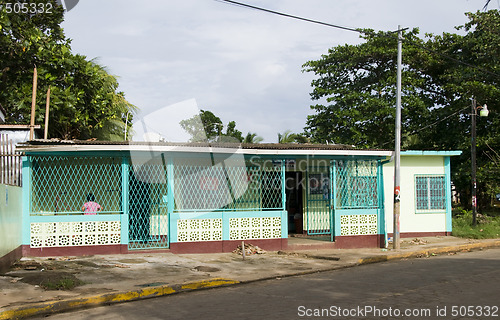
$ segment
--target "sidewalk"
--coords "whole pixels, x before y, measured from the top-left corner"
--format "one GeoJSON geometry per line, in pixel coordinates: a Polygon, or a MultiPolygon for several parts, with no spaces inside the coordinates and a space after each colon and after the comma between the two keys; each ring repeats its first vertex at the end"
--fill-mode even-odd
{"type": "MultiPolygon", "coordinates": [[[[199,254],[139,253],[124,255],[111,255],[76,257],[32,258],[24,258],[8,273],[0,276],[0,319],[18,319],[31,316],[47,314],[110,303],[128,301],[212,287],[223,286],[274,278],[332,270],[365,264],[412,257],[419,258],[427,257],[437,254],[444,254],[500,246],[500,239],[480,240],[473,240],[450,237],[430,237],[414,239],[403,239],[400,250],[396,251],[389,249],[317,249],[291,251],[269,252],[247,256],[244,261],[241,255],[233,253],[199,254]],[[42,281],[55,283],[62,278],[80,280],[84,284],[69,290],[46,290],[41,287],[42,281]]],[[[312,248],[316,248],[318,242],[314,240],[290,238],[290,243],[295,242],[307,248],[310,243],[312,248]]]]}

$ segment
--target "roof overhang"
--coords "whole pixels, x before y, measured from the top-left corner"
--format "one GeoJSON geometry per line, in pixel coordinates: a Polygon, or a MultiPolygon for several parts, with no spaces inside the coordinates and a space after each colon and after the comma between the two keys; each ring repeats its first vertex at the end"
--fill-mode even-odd
{"type": "Polygon", "coordinates": [[[170,144],[144,143],[140,144],[136,143],[132,144],[98,144],[59,143],[55,144],[22,144],[18,146],[18,150],[29,153],[75,152],[126,152],[173,153],[198,153],[231,154],[273,156],[351,156],[390,157],[393,151],[385,150],[357,149],[352,149],[331,148],[330,146],[314,145],[309,146],[305,145],[288,148],[281,146],[278,148],[269,148],[265,145],[257,147],[246,148],[240,145],[218,146],[202,145],[198,146],[194,145],[185,145],[181,144],[175,145],[170,144]]]}

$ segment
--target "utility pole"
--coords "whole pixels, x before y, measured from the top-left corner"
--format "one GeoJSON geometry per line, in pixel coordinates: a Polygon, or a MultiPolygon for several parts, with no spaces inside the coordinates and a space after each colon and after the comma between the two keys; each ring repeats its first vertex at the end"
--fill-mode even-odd
{"type": "Polygon", "coordinates": [[[398,43],[397,66],[397,92],[395,130],[395,152],[394,157],[395,161],[394,190],[393,225],[393,249],[398,250],[400,249],[400,155],[401,133],[401,79],[402,57],[402,31],[401,26],[398,26],[398,43]]]}
{"type": "Polygon", "coordinates": [[[472,168],[471,172],[472,188],[471,194],[472,198],[472,204],[471,202],[472,210],[472,224],[475,225],[477,224],[476,215],[477,217],[477,192],[476,169],[476,101],[473,97],[471,107],[471,123],[472,121],[471,128],[471,162],[472,168]]]}
{"type": "Polygon", "coordinates": [[[32,140],[34,139],[35,116],[36,97],[37,89],[37,69],[35,65],[34,69],[33,80],[32,99],[31,111],[30,126],[30,133],[29,137],[31,141],[32,140]]]}
{"type": "Polygon", "coordinates": [[[50,85],[47,92],[46,103],[46,107],[45,120],[44,135],[44,139],[48,139],[48,134],[49,116],[50,97],[50,89],[51,91],[50,85]]]}

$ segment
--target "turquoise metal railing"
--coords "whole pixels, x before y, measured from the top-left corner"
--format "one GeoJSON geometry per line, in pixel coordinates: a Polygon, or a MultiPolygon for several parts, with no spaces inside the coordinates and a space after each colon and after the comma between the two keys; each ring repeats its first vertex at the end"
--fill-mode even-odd
{"type": "Polygon", "coordinates": [[[122,158],[118,157],[74,156],[29,156],[31,172],[30,197],[30,214],[34,215],[73,214],[83,214],[82,206],[92,198],[102,207],[98,214],[111,214],[124,212],[121,205],[122,189],[122,158]]]}
{"type": "Polygon", "coordinates": [[[378,190],[378,186],[377,161],[373,160],[351,160],[349,161],[335,161],[336,191],[336,208],[341,209],[374,209],[379,207],[378,190]]]}
{"type": "Polygon", "coordinates": [[[243,164],[226,167],[220,164],[216,165],[178,165],[174,167],[175,208],[175,212],[218,211],[259,211],[269,209],[283,209],[282,192],[283,180],[281,168],[266,168],[259,166],[248,167],[243,164]]]}

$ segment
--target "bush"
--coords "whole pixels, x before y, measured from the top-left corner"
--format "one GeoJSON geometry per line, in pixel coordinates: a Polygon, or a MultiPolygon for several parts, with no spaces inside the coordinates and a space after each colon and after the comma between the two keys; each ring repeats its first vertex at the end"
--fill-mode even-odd
{"type": "Polygon", "coordinates": [[[459,208],[454,211],[454,216],[452,222],[453,229],[452,230],[452,235],[458,237],[478,239],[494,238],[498,238],[500,234],[500,216],[496,215],[492,216],[480,214],[476,216],[477,223],[474,227],[472,224],[472,211],[459,208]]]}

